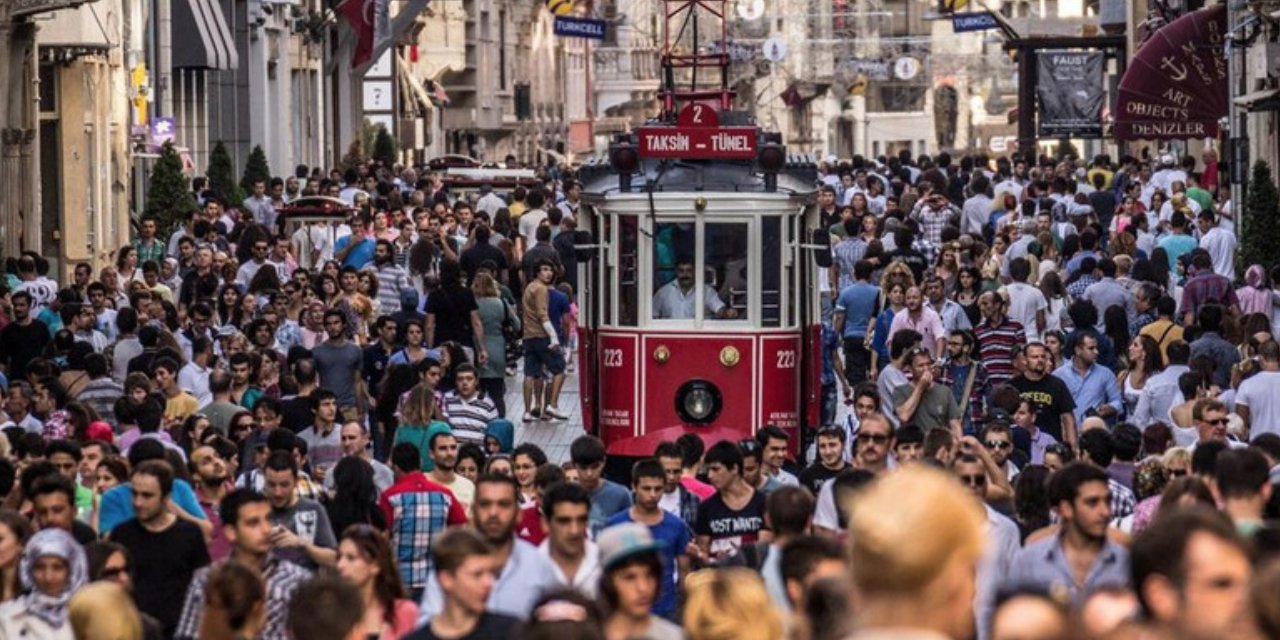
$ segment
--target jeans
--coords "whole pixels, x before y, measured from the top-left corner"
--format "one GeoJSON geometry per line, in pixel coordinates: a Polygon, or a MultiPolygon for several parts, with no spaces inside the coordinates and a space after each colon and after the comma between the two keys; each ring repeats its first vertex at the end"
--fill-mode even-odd
{"type": "Polygon", "coordinates": [[[851,386],[856,387],[867,380],[867,376],[871,361],[871,353],[865,345],[865,336],[845,336],[843,340],[843,352],[845,360],[845,376],[847,381],[851,386]]]}

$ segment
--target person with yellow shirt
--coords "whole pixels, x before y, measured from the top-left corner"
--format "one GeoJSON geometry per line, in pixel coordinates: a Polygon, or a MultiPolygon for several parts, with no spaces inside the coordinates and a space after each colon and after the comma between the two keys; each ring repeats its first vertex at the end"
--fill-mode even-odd
{"type": "Polygon", "coordinates": [[[166,399],[164,414],[164,424],[167,426],[179,424],[199,409],[199,403],[193,395],[183,390],[178,386],[177,378],[180,367],[177,362],[170,358],[159,358],[153,366],[155,380],[159,389],[166,399]]]}

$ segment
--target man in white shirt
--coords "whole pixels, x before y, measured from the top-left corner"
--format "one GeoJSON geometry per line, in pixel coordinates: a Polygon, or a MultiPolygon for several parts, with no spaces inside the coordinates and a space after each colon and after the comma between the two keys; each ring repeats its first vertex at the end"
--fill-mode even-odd
{"type": "MultiPolygon", "coordinates": [[[[694,298],[695,288],[694,265],[686,260],[676,265],[676,279],[660,288],[655,294],[653,300],[653,318],[658,319],[695,319],[696,311],[694,298]]],[[[708,284],[704,284],[703,302],[707,318],[730,319],[737,317],[736,311],[723,302],[714,288],[708,284]]]]}
{"type": "Polygon", "coordinates": [[[1025,330],[1028,342],[1039,342],[1040,334],[1045,328],[1047,320],[1046,316],[1048,305],[1046,298],[1038,288],[1027,283],[1031,270],[1029,261],[1023,257],[1012,259],[1009,266],[1012,281],[1006,288],[1009,299],[1008,317],[1022,324],[1025,330]]]}
{"type": "Polygon", "coordinates": [[[275,266],[266,258],[271,247],[266,239],[259,239],[254,242],[252,249],[252,258],[239,267],[236,278],[237,284],[247,288],[259,269],[265,266],[271,266],[274,270],[275,266]]]}
{"type": "Polygon", "coordinates": [[[1237,240],[1233,231],[1224,228],[1216,224],[1213,213],[1209,211],[1200,211],[1197,220],[1202,235],[1198,245],[1209,253],[1212,260],[1214,272],[1231,280],[1235,280],[1235,263],[1237,244],[1237,240]]]}
{"type": "Polygon", "coordinates": [[[195,397],[202,408],[214,400],[210,389],[209,378],[211,371],[208,365],[213,353],[213,340],[206,336],[196,336],[191,342],[191,358],[180,370],[178,376],[178,387],[195,397]]]}
{"type": "Polygon", "coordinates": [[[476,204],[476,210],[483,212],[489,215],[491,220],[499,209],[505,208],[508,205],[502,197],[493,192],[492,185],[485,184],[480,187],[481,196],[476,204]]]}
{"type": "Polygon", "coordinates": [[[592,599],[596,596],[600,575],[599,550],[595,543],[588,538],[588,514],[590,507],[590,494],[580,485],[569,483],[557,483],[543,496],[541,508],[543,523],[547,536],[538,547],[539,553],[545,557],[552,568],[554,580],[560,587],[577,590],[592,599]]]}
{"type": "Polygon", "coordinates": [[[1263,433],[1280,433],[1280,345],[1273,341],[1268,341],[1259,346],[1259,355],[1261,359],[1261,370],[1243,381],[1240,385],[1235,398],[1235,410],[1243,421],[1250,440],[1263,433]]]}
{"type": "Polygon", "coordinates": [[[977,237],[985,237],[984,232],[993,209],[993,199],[986,193],[990,188],[990,182],[985,176],[977,175],[969,185],[974,194],[964,202],[961,226],[961,232],[971,234],[977,237]]]}
{"type": "Polygon", "coordinates": [[[522,257],[525,251],[537,244],[536,231],[547,217],[546,211],[542,208],[545,203],[545,197],[542,191],[538,189],[532,189],[526,197],[527,210],[520,216],[518,224],[519,235],[517,239],[518,249],[517,258],[522,257]]]}
{"type": "Polygon", "coordinates": [[[1157,421],[1169,422],[1169,409],[1185,401],[1178,383],[1179,377],[1190,371],[1188,365],[1190,349],[1187,343],[1180,340],[1169,344],[1166,349],[1168,364],[1164,369],[1147,380],[1142,390],[1135,410],[1129,421],[1142,429],[1157,421]]]}

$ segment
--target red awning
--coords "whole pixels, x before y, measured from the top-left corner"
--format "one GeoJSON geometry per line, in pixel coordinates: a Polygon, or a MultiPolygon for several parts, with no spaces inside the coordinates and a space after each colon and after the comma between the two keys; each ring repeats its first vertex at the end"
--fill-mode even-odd
{"type": "Polygon", "coordinates": [[[1227,27],[1225,6],[1220,4],[1188,13],[1159,30],[1138,49],[1119,85],[1114,131],[1116,139],[1129,140],[1191,139],[1217,136],[1220,119],[1229,114],[1228,68],[1224,46],[1227,27]]]}

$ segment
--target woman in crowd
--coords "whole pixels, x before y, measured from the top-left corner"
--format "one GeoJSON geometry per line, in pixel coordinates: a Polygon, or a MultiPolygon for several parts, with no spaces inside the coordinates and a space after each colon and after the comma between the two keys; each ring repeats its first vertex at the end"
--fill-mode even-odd
{"type": "Polygon", "coordinates": [[[531,443],[525,443],[515,448],[512,455],[512,463],[513,473],[520,489],[520,502],[522,506],[530,505],[537,499],[538,493],[534,483],[534,477],[539,467],[547,463],[547,456],[540,447],[531,443]]]}
{"type": "Polygon", "coordinates": [[[1127,358],[1128,366],[1118,374],[1117,381],[1122,394],[1126,415],[1133,415],[1139,399],[1148,379],[1163,370],[1161,351],[1154,339],[1146,335],[1138,335],[1130,340],[1127,350],[1127,358]]]}
{"type": "Polygon", "coordinates": [[[1052,523],[1052,519],[1048,493],[1049,469],[1043,465],[1033,464],[1024,468],[1018,475],[1015,482],[1015,521],[1018,526],[1021,540],[1025,541],[1028,536],[1052,523]]]}
{"type": "Polygon", "coordinates": [[[117,252],[115,265],[120,291],[126,294],[131,283],[142,278],[142,274],[138,267],[137,253],[133,245],[123,245],[117,252]]]}
{"type": "Polygon", "coordinates": [[[957,286],[953,297],[956,303],[960,305],[972,326],[978,326],[981,321],[981,316],[977,301],[982,292],[981,287],[981,273],[976,267],[966,266],[961,268],[957,276],[957,286]]]}
{"type": "Polygon", "coordinates": [[[24,547],[32,533],[32,528],[28,520],[18,512],[6,509],[0,509],[0,603],[12,601],[22,594],[22,585],[20,570],[24,547]]]}
{"type": "Polygon", "coordinates": [[[419,383],[410,389],[401,407],[398,426],[395,430],[392,447],[403,442],[408,442],[418,448],[422,461],[423,470],[434,470],[434,464],[431,460],[429,443],[431,436],[440,431],[449,431],[447,424],[436,420],[436,401],[434,390],[426,383],[419,383]]]}
{"type": "Polygon", "coordinates": [[[21,564],[21,579],[25,595],[0,607],[0,638],[31,640],[71,640],[74,635],[67,618],[67,608],[72,595],[88,582],[85,556],[81,547],[71,535],[62,529],[52,528],[37,532],[28,540],[23,552],[21,564]]]}
{"type": "Polygon", "coordinates": [[[369,526],[357,524],[344,528],[338,549],[337,569],[340,574],[360,591],[364,607],[364,617],[360,625],[361,637],[371,640],[396,640],[412,631],[416,625],[419,607],[411,600],[407,599],[390,544],[383,533],[369,526]]]}
{"type": "Polygon", "coordinates": [[[518,335],[522,326],[519,314],[500,297],[500,291],[494,278],[487,273],[478,273],[472,281],[472,290],[475,296],[484,336],[484,346],[490,358],[478,368],[481,389],[494,401],[500,417],[506,417],[505,397],[505,377],[508,364],[507,355],[506,335],[513,332],[518,335]]]}
{"type": "Polygon", "coordinates": [[[374,481],[374,470],[369,462],[357,456],[344,456],[334,467],[332,473],[333,496],[324,502],[333,530],[344,531],[353,526],[364,525],[380,530],[385,530],[387,526],[385,515],[377,506],[378,488],[374,481]]]}
{"type": "Polygon", "coordinates": [[[468,443],[463,445],[459,449],[458,460],[455,472],[459,475],[466,478],[474,483],[479,476],[481,469],[485,467],[486,455],[480,446],[474,443],[468,443]]]}
{"type": "Polygon", "coordinates": [[[406,321],[405,334],[405,346],[393,354],[388,360],[388,365],[414,365],[428,356],[428,349],[424,346],[425,336],[425,329],[422,321],[414,317],[406,321]]]}

